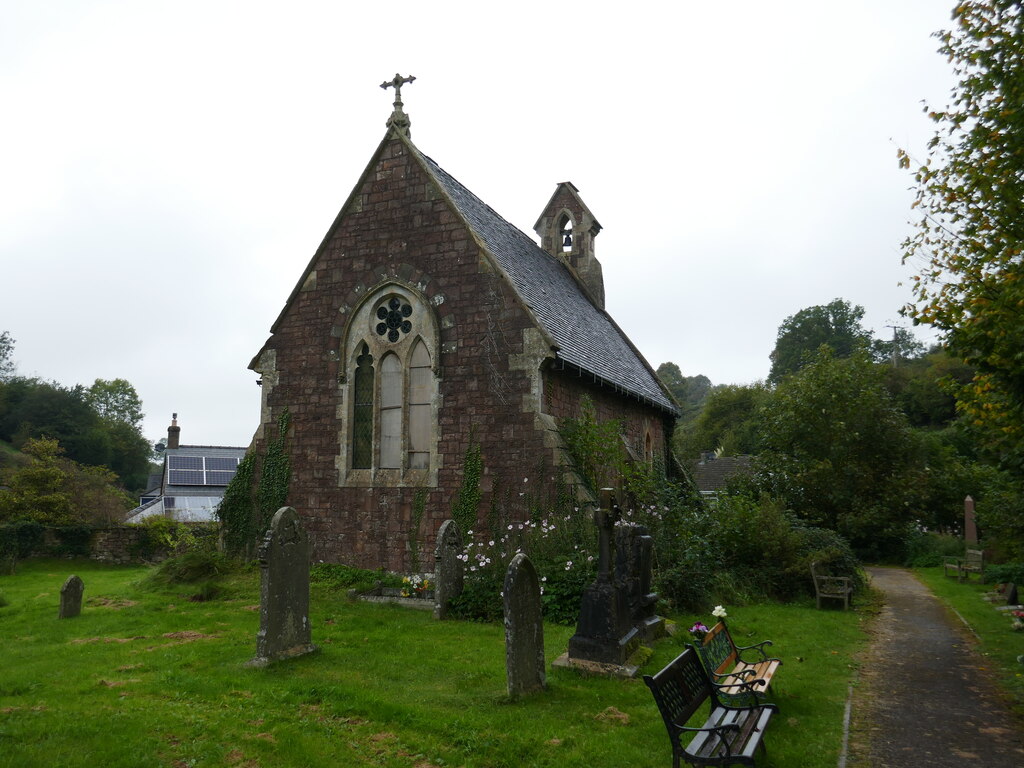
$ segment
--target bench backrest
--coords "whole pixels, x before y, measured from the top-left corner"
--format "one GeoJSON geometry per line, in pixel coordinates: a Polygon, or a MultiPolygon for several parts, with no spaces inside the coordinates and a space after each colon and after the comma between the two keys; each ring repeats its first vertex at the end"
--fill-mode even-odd
{"type": "Polygon", "coordinates": [[[983,550],[978,550],[966,549],[965,554],[964,563],[967,567],[980,570],[984,564],[984,554],[983,550]]]}
{"type": "Polygon", "coordinates": [[[720,620],[705,635],[702,641],[696,646],[703,661],[708,670],[717,674],[724,674],[732,669],[737,661],[737,653],[736,648],[724,620],[720,620]]]}
{"type": "Polygon", "coordinates": [[[671,737],[676,740],[679,734],[678,728],[684,725],[709,696],[715,697],[707,676],[693,648],[689,647],[655,675],[645,675],[643,679],[650,689],[671,737]]]}

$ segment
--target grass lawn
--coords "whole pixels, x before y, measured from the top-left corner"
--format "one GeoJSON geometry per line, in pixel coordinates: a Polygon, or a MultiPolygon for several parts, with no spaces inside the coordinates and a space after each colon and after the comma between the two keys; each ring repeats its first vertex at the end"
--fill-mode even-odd
{"type": "MultiPolygon", "coordinates": [[[[30,767],[255,766],[510,766],[652,767],[671,765],[667,735],[644,682],[584,677],[571,670],[548,670],[548,691],[514,703],[505,694],[503,626],[432,620],[430,613],[390,606],[348,602],[341,593],[314,586],[311,603],[313,641],[322,649],[317,654],[256,670],[242,666],[254,656],[259,586],[255,569],[233,578],[223,599],[196,603],[173,591],[152,591],[139,587],[147,568],[102,566],[84,561],[37,560],[20,563],[17,575],[1,577],[0,638],[0,766],[30,767]],[[60,586],[74,572],[85,582],[85,604],[80,618],[56,620],[60,586]]],[[[838,759],[847,689],[854,672],[852,658],[866,640],[861,612],[816,611],[812,601],[790,605],[728,606],[730,627],[739,645],[770,638],[784,663],[776,677],[775,699],[781,710],[768,729],[766,766],[778,768],[834,768],[838,759]]],[[[682,650],[686,632],[658,643],[644,671],[656,671],[682,650]]],[[[564,651],[574,628],[547,624],[545,636],[548,663],[564,651]]],[[[683,628],[710,615],[673,617],[683,628]]]]}
{"type": "Polygon", "coordinates": [[[1000,687],[1007,695],[1012,706],[1018,714],[1024,715],[1024,666],[1016,660],[1018,656],[1024,655],[1024,632],[1011,630],[1011,616],[995,609],[997,605],[1005,605],[1005,599],[995,604],[982,600],[982,594],[993,590],[993,584],[982,584],[975,575],[968,582],[959,583],[956,578],[944,576],[943,568],[915,568],[915,572],[937,596],[958,613],[980,639],[978,650],[990,662],[990,669],[1000,687]]]}

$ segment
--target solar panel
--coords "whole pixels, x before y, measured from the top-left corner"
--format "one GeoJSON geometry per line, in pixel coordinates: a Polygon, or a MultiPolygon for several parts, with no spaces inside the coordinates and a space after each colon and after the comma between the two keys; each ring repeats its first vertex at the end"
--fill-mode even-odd
{"type": "Polygon", "coordinates": [[[208,471],[215,470],[231,471],[233,474],[239,463],[239,459],[235,457],[206,457],[206,468],[208,471]]]}
{"type": "Polygon", "coordinates": [[[206,485],[227,485],[235,474],[235,471],[207,471],[206,476],[206,485]]]}
{"type": "Polygon", "coordinates": [[[171,455],[167,457],[168,463],[168,483],[172,485],[226,486],[236,473],[240,461],[239,457],[227,456],[193,456],[171,455]]]}
{"type": "Polygon", "coordinates": [[[172,455],[168,457],[168,465],[169,469],[193,470],[203,470],[203,456],[186,456],[172,455]]]}
{"type": "Polygon", "coordinates": [[[169,482],[173,485],[205,485],[205,473],[201,470],[191,470],[171,469],[169,472],[169,482]]]}

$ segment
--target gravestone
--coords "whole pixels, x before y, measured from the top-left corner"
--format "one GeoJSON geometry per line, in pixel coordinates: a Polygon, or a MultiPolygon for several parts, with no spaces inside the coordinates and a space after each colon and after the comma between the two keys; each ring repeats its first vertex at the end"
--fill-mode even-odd
{"type": "Polygon", "coordinates": [[[616,525],[616,573],[618,583],[625,592],[625,610],[628,614],[632,626],[636,628],[644,641],[664,635],[664,619],[656,614],[657,594],[652,591],[653,551],[653,539],[644,525],[616,525]]]}
{"type": "Polygon", "coordinates": [[[635,668],[627,666],[627,662],[645,640],[656,638],[664,634],[664,620],[655,614],[657,595],[651,591],[653,550],[653,541],[644,527],[635,525],[620,525],[621,511],[615,503],[610,488],[602,491],[602,508],[595,512],[594,519],[599,531],[598,579],[584,590],[576,632],[570,640],[567,655],[555,662],[557,666],[611,665],[610,673],[630,676],[636,672],[635,668]]]}
{"type": "Polygon", "coordinates": [[[625,583],[621,583],[618,577],[618,560],[616,556],[616,545],[619,537],[615,533],[616,525],[621,517],[621,511],[613,501],[609,491],[604,491],[601,508],[595,511],[594,519],[599,531],[598,575],[596,581],[586,588],[582,597],[577,630],[569,642],[568,658],[621,666],[639,646],[641,637],[632,626],[625,583]]]}
{"type": "Polygon", "coordinates": [[[1018,595],[1018,587],[1012,582],[1006,585],[1005,593],[1007,605],[1017,606],[1019,602],[1018,595]]]}
{"type": "Polygon", "coordinates": [[[435,599],[434,618],[443,620],[447,613],[449,601],[462,593],[464,582],[464,564],[461,558],[463,547],[462,533],[454,520],[445,520],[439,528],[435,551],[434,594],[435,599]]]}
{"type": "Polygon", "coordinates": [[[524,553],[519,553],[512,560],[506,573],[503,592],[508,694],[513,698],[544,689],[546,685],[541,595],[539,578],[532,563],[524,553]]]}
{"type": "Polygon", "coordinates": [[[975,502],[969,494],[964,501],[964,535],[965,543],[969,549],[978,543],[978,534],[975,513],[975,502]]]}
{"type": "Polygon", "coordinates": [[[273,661],[299,656],[318,650],[311,642],[311,629],[309,619],[309,551],[308,538],[293,507],[283,507],[277,511],[258,551],[261,574],[260,628],[257,634],[256,658],[249,662],[249,666],[263,666],[273,661]]]}
{"type": "Polygon", "coordinates": [[[60,591],[60,602],[58,619],[72,618],[80,615],[84,590],[84,584],[80,577],[76,575],[72,575],[67,578],[60,591]]]}

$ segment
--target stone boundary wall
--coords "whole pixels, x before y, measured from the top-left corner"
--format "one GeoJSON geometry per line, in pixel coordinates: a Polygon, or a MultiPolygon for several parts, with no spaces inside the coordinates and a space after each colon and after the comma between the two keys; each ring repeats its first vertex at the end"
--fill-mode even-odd
{"type": "Polygon", "coordinates": [[[60,535],[60,528],[44,527],[42,541],[29,553],[28,557],[87,557],[91,560],[114,564],[156,563],[165,560],[170,554],[168,548],[153,541],[148,527],[136,525],[112,525],[92,528],[87,545],[69,541],[60,535]]]}

